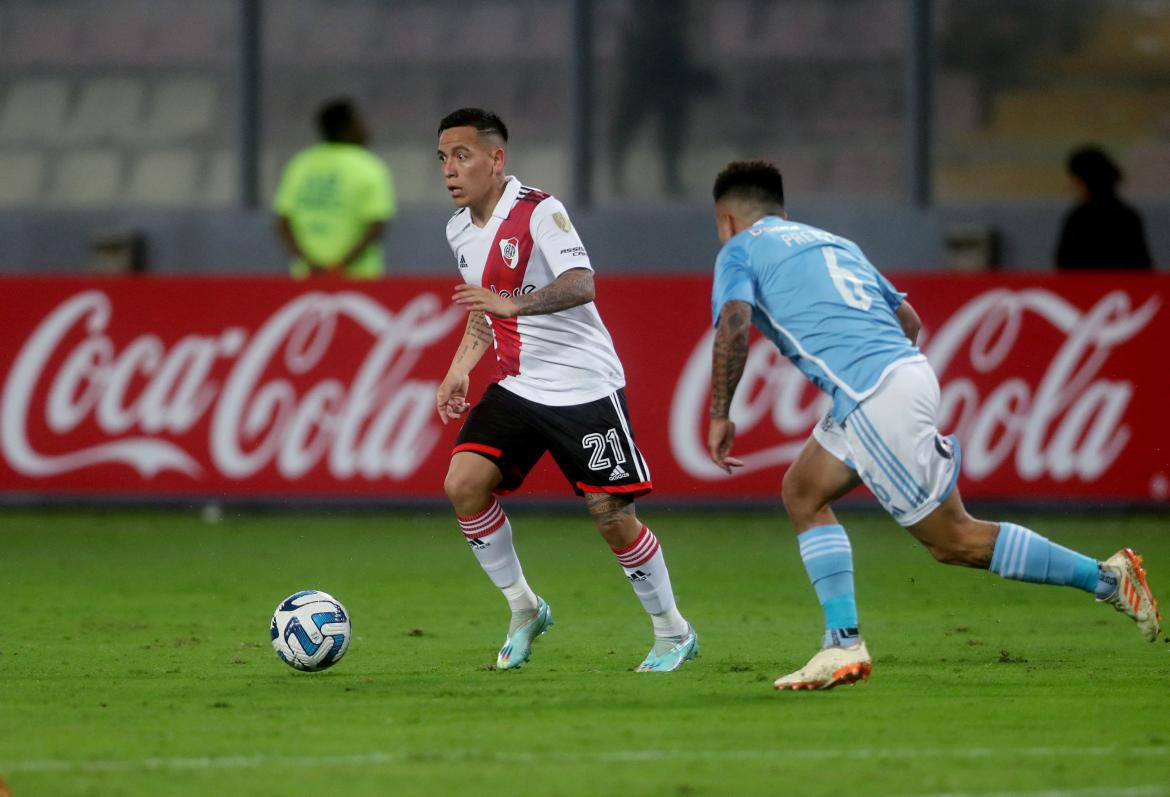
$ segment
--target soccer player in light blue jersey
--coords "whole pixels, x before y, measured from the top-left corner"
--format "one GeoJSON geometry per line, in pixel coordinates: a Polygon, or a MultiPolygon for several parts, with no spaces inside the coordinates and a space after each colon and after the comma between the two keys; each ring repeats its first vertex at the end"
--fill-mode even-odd
{"type": "Polygon", "coordinates": [[[1126,547],[1102,562],[1060,546],[1021,525],[983,521],[967,514],[956,486],[962,453],[954,437],[943,437],[935,427],[940,395],[937,377],[915,344],[921,323],[912,306],[850,240],[786,219],[781,173],[766,162],[734,162],[718,175],[714,188],[716,222],[722,246],[714,267],[713,314],[716,325],[708,445],[711,459],[728,473],[743,463],[731,456],[736,427],[728,415],[747,358],[749,327],[756,326],[802,373],[831,398],[832,405],[782,479],[782,499],[797,536],[801,557],[824,613],[825,629],[821,648],[804,667],[775,681],[776,689],[826,689],[868,678],[873,664],[859,629],[850,541],[830,504],[864,482],[894,519],[909,530],[941,562],[991,570],[1004,578],[1078,587],[1134,619],[1143,637],[1154,642],[1160,631],[1160,615],[1137,554],[1126,547]]]}

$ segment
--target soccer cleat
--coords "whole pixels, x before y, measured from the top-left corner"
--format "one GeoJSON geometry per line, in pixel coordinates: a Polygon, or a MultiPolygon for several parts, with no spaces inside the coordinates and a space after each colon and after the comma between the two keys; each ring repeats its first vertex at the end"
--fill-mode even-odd
{"type": "Polygon", "coordinates": [[[636,668],[635,672],[672,672],[681,668],[684,663],[695,658],[699,655],[699,640],[693,627],[688,624],[687,632],[680,636],[657,638],[654,646],[640,665],[636,668]]]}
{"type": "Polygon", "coordinates": [[[1141,566],[1143,558],[1128,547],[1119,551],[1101,564],[1103,568],[1115,575],[1117,580],[1117,588],[1112,595],[1100,601],[1113,605],[1118,610],[1136,621],[1139,631],[1146,640],[1152,642],[1156,640],[1160,632],[1161,618],[1156,601],[1147,583],[1145,570],[1141,566]]]}
{"type": "Polygon", "coordinates": [[[529,619],[509,631],[504,644],[498,652],[496,668],[500,670],[517,668],[529,659],[533,640],[538,636],[546,632],[554,623],[551,609],[544,599],[538,597],[538,607],[529,619]]]}
{"type": "Polygon", "coordinates": [[[776,680],[773,686],[778,690],[826,690],[842,684],[853,684],[860,680],[867,680],[872,670],[872,661],[863,640],[850,647],[829,647],[821,649],[804,667],[797,671],[776,680]]]}

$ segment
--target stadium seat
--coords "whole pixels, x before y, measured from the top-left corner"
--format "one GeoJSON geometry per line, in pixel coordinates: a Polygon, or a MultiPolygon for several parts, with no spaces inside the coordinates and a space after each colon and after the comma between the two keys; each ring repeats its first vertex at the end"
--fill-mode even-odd
{"type": "Polygon", "coordinates": [[[25,141],[42,143],[56,140],[63,128],[68,110],[69,96],[69,86],[63,78],[22,78],[12,83],[0,115],[0,142],[25,141]]]}
{"type": "Polygon", "coordinates": [[[234,152],[227,150],[216,150],[210,155],[205,173],[205,178],[200,190],[198,200],[200,205],[216,207],[230,206],[235,202],[239,194],[238,160],[234,152]]]}
{"type": "Polygon", "coordinates": [[[155,90],[151,107],[142,125],[141,134],[144,139],[150,141],[169,141],[202,134],[212,131],[216,117],[222,118],[227,114],[217,113],[219,96],[218,86],[209,78],[189,76],[168,79],[159,84],[155,90]]]}
{"type": "Polygon", "coordinates": [[[76,109],[66,126],[65,139],[72,142],[87,143],[112,140],[128,142],[136,140],[141,127],[145,91],[142,82],[131,78],[111,77],[98,77],[84,82],[76,109]]]}
{"type": "Polygon", "coordinates": [[[41,153],[26,151],[0,152],[0,175],[4,175],[0,182],[0,206],[9,206],[34,204],[40,200],[44,174],[44,159],[41,153]]]}
{"type": "Polygon", "coordinates": [[[122,162],[118,153],[108,149],[79,149],[65,154],[58,163],[48,197],[49,203],[65,206],[96,206],[120,203],[119,191],[122,174],[122,162]]]}
{"type": "MultiPolygon", "coordinates": [[[[220,207],[234,205],[239,199],[239,166],[236,153],[228,148],[212,152],[205,173],[205,177],[198,191],[198,202],[203,205],[220,207]]],[[[259,205],[263,209],[271,209],[280,170],[291,156],[293,151],[278,151],[270,148],[261,153],[259,205]]]]}
{"type": "Polygon", "coordinates": [[[132,166],[126,192],[126,202],[133,206],[180,206],[194,204],[197,198],[195,193],[198,171],[195,152],[188,149],[172,148],[148,152],[138,156],[132,166]]]}

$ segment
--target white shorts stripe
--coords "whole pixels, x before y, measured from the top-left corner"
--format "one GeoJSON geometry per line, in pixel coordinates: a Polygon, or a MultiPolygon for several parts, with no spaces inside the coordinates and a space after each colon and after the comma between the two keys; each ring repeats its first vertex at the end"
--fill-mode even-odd
{"type": "Polygon", "coordinates": [[[633,437],[630,431],[626,416],[618,399],[618,395],[615,391],[609,397],[623,431],[638,478],[642,482],[650,482],[649,469],[634,442],[633,437]]]}

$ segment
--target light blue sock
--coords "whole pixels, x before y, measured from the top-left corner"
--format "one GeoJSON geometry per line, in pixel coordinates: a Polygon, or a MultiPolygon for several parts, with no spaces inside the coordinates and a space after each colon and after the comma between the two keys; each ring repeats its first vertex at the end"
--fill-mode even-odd
{"type": "Polygon", "coordinates": [[[826,632],[847,628],[855,632],[858,626],[858,617],[855,600],[851,544],[842,526],[834,524],[811,528],[798,535],[801,556],[807,572],[824,612],[826,632]]]}
{"type": "Polygon", "coordinates": [[[1099,564],[1096,560],[1054,543],[1030,529],[1002,521],[989,569],[1005,578],[1030,582],[1073,586],[1103,598],[1111,594],[1116,587],[1115,582],[1103,577],[1099,564]]]}

